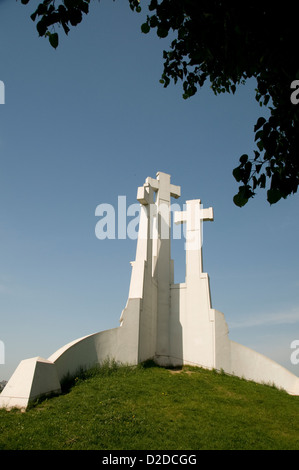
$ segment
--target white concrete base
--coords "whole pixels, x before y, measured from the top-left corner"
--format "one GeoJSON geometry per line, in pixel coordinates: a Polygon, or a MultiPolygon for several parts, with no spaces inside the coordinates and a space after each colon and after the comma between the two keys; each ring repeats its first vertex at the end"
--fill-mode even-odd
{"type": "Polygon", "coordinates": [[[39,357],[22,360],[19,365],[0,395],[0,408],[12,409],[13,408],[18,408],[24,411],[27,407],[29,403],[37,399],[38,397],[49,394],[60,393],[61,391],[60,383],[57,374],[55,364],[45,359],[39,357]]]}
{"type": "Polygon", "coordinates": [[[273,385],[280,389],[284,390],[291,395],[299,395],[299,378],[293,374],[288,370],[279,364],[265,356],[249,348],[230,340],[231,358],[230,373],[237,376],[262,384],[273,385]]]}

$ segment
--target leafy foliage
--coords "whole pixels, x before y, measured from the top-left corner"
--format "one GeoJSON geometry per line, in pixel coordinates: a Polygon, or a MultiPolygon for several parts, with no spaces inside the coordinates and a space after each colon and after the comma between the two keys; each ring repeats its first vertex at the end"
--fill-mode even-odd
{"type": "MultiPolygon", "coordinates": [[[[290,101],[291,85],[299,76],[298,57],[292,53],[297,39],[297,18],[292,8],[283,7],[277,2],[249,2],[245,5],[241,2],[213,0],[148,0],[149,14],[145,23],[141,25],[141,31],[146,34],[155,29],[159,38],[167,37],[170,31],[174,36],[169,51],[163,51],[164,69],[160,82],[166,87],[172,82],[182,81],[184,99],[191,98],[208,79],[215,94],[235,92],[238,85],[243,84],[250,78],[255,78],[257,83],[255,98],[261,107],[268,106],[271,116],[267,119],[262,116],[258,119],[254,128],[256,147],[252,156],[242,155],[238,166],[234,169],[233,174],[236,180],[240,184],[238,193],[234,198],[235,205],[244,206],[255,194],[257,188],[267,188],[267,202],[273,204],[297,191],[299,180],[299,108],[290,101]]],[[[55,8],[55,0],[44,0],[30,17],[34,20],[40,18],[36,26],[40,36],[48,37],[51,44],[55,49],[58,45],[58,34],[50,30],[56,24],[61,25],[67,35],[70,29],[69,24],[75,26],[82,21],[82,13],[87,14],[90,0],[63,0],[59,6],[55,8]]],[[[128,0],[132,11],[140,12],[141,8],[139,0],[128,0]]],[[[21,0],[24,5],[31,0],[21,0]]]]}
{"type": "Polygon", "coordinates": [[[274,3],[266,5],[262,2],[250,2],[245,6],[241,3],[234,2],[183,0],[151,0],[149,8],[153,13],[142,27],[144,33],[155,27],[158,36],[163,37],[172,29],[176,34],[169,51],[164,51],[164,70],[161,82],[167,87],[172,79],[176,83],[180,78],[183,82],[184,98],[189,98],[209,79],[214,93],[235,92],[237,85],[242,84],[249,78],[255,77],[257,81],[256,99],[262,107],[269,105],[270,115],[268,121],[263,117],[259,118],[254,128],[256,145],[252,158],[245,155],[240,156],[240,164],[233,172],[236,181],[241,183],[238,194],[234,198],[235,205],[242,206],[254,195],[257,187],[265,188],[268,179],[269,187],[267,194],[268,203],[272,204],[296,191],[299,183],[299,110],[290,101],[290,89],[292,81],[299,76],[299,68],[298,59],[291,52],[296,40],[296,17],[291,10],[274,3]]]}
{"type": "MultiPolygon", "coordinates": [[[[89,12],[89,6],[90,0],[63,0],[63,2],[56,7],[55,4],[55,0],[45,0],[39,4],[35,12],[31,15],[31,19],[34,21],[38,20],[36,26],[38,32],[40,36],[48,37],[52,47],[57,48],[58,44],[58,33],[51,30],[56,24],[62,26],[65,33],[68,34],[70,30],[69,25],[74,26],[78,25],[82,21],[83,13],[86,14],[89,12]]],[[[30,0],[21,0],[21,4],[28,4],[30,0]]]]}

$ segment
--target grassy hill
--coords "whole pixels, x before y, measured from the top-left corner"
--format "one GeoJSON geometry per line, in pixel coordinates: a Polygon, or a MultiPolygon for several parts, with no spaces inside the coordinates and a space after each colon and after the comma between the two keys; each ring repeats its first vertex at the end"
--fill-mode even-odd
{"type": "Polygon", "coordinates": [[[299,399],[270,386],[260,385],[213,371],[187,367],[180,370],[165,369],[152,365],[145,365],[132,368],[113,365],[93,370],[83,376],[74,378],[73,384],[69,383],[65,394],[42,401],[25,412],[0,410],[0,449],[60,450],[64,449],[133,450],[160,450],[275,449],[299,449],[299,399]]]}

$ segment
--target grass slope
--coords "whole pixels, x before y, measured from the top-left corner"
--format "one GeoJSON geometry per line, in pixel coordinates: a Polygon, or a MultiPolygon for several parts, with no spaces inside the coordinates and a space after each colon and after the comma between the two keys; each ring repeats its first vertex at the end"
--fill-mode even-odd
{"type": "Polygon", "coordinates": [[[198,368],[185,368],[180,371],[170,370],[154,366],[120,367],[114,365],[91,371],[82,378],[76,378],[73,384],[65,394],[42,401],[26,412],[0,410],[0,449],[60,450],[64,449],[133,450],[192,450],[291,449],[299,450],[299,397],[293,397],[270,386],[260,385],[223,374],[198,368]]]}

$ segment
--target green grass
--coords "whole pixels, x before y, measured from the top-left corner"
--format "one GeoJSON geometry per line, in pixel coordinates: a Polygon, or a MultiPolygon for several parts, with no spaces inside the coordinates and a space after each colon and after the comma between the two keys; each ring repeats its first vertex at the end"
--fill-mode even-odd
{"type": "Polygon", "coordinates": [[[74,380],[74,384],[62,395],[44,400],[33,406],[25,413],[15,410],[10,411],[0,410],[0,449],[44,449],[59,450],[63,449],[148,450],[268,449],[294,449],[299,450],[299,397],[295,397],[269,386],[258,384],[212,371],[196,368],[185,368],[180,371],[170,370],[154,366],[119,367],[115,366],[94,370],[74,380]]]}

